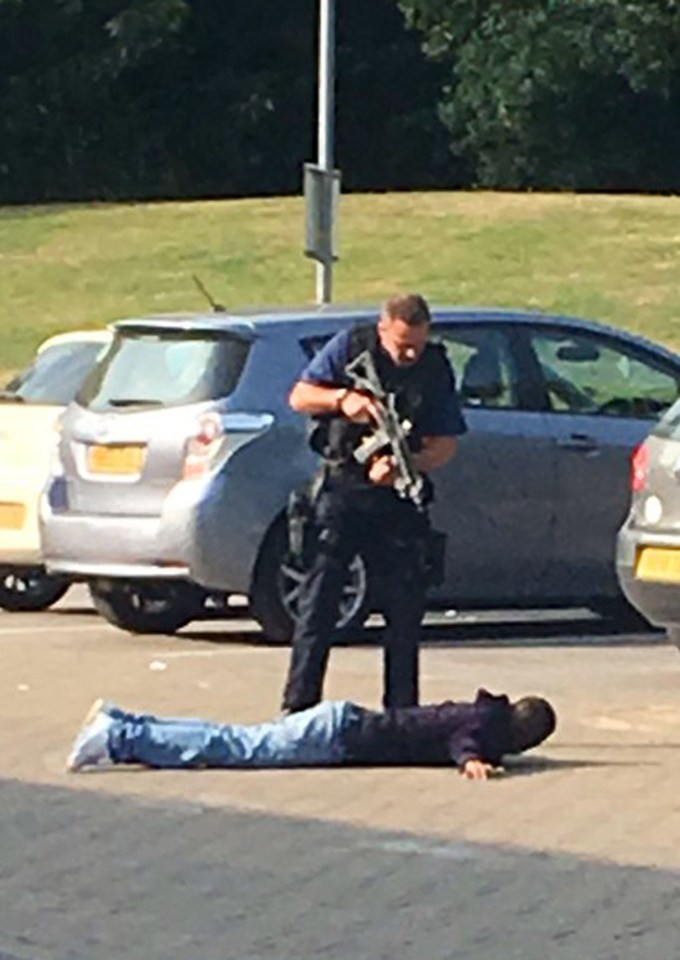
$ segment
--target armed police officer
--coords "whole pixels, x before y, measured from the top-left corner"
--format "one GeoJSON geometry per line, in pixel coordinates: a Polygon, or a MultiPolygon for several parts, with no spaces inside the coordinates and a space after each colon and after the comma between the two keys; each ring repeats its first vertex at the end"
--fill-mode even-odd
{"type": "Polygon", "coordinates": [[[291,408],[314,418],[312,445],[323,457],[321,484],[314,503],[314,549],[301,589],[289,670],[283,697],[283,710],[290,713],[311,707],[321,700],[324,677],[349,567],[356,553],[365,559],[378,606],[385,618],[383,706],[404,707],[418,704],[418,649],[428,581],[428,554],[432,538],[426,507],[433,489],[426,475],[447,463],[457,451],[457,437],[466,430],[457,395],[454,374],[442,346],[429,342],[431,319],[427,301],[418,294],[395,295],[384,303],[377,325],[361,326],[335,335],[310,362],[289,394],[291,408]],[[356,452],[375,435],[384,407],[352,372],[363,358],[367,362],[408,432],[408,461],[422,485],[404,483],[404,464],[393,447],[378,449],[367,460],[356,452]]]}

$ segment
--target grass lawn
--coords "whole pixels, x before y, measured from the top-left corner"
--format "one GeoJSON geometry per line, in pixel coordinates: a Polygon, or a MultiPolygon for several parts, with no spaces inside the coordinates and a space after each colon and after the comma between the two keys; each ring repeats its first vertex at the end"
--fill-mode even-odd
{"type": "MultiPolygon", "coordinates": [[[[377,301],[397,289],[418,289],[435,302],[525,307],[585,316],[633,330],[680,350],[680,198],[594,195],[432,192],[345,196],[341,201],[339,223],[340,262],[335,266],[335,301],[377,301]]],[[[13,370],[27,362],[37,344],[50,333],[80,327],[98,327],[115,318],[159,312],[207,309],[190,276],[197,273],[216,299],[229,305],[313,302],[315,287],[315,264],[302,256],[304,215],[302,198],[202,202],[0,208],[0,371],[13,370]]]]}

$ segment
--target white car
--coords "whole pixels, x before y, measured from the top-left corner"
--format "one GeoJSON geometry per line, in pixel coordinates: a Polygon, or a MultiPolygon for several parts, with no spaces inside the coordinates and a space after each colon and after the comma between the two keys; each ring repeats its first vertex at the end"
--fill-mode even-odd
{"type": "Polygon", "coordinates": [[[48,477],[51,457],[56,441],[55,427],[59,416],[72,399],[96,360],[110,342],[111,334],[105,330],[67,332],[50,337],[41,344],[31,365],[15,377],[0,393],[0,607],[7,610],[32,611],[45,609],[58,600],[70,585],[68,579],[47,574],[42,565],[37,515],[39,497],[48,477]]]}

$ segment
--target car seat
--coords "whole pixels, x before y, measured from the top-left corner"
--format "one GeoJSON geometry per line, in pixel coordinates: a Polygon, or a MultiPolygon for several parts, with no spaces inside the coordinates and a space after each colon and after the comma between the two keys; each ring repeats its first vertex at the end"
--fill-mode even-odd
{"type": "Polygon", "coordinates": [[[504,391],[501,368],[496,351],[488,347],[482,347],[467,360],[463,372],[460,391],[463,402],[473,406],[495,406],[504,391]]]}

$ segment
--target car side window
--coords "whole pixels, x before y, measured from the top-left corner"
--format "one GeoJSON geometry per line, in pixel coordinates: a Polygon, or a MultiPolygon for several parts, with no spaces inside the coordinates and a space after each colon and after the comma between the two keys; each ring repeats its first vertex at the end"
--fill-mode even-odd
{"type": "Polygon", "coordinates": [[[635,348],[597,335],[564,329],[532,331],[531,340],[544,380],[550,407],[553,411],[615,417],[624,417],[654,420],[671,405],[679,395],[678,382],[675,375],[635,348]]]}
{"type": "Polygon", "coordinates": [[[300,343],[307,360],[311,360],[334,335],[332,334],[310,337],[306,337],[301,340],[300,343]]]}
{"type": "Polygon", "coordinates": [[[518,409],[519,404],[515,364],[506,332],[498,328],[480,324],[457,325],[448,327],[436,327],[431,338],[442,343],[455,373],[458,389],[463,405],[468,408],[507,409],[518,409]]]}

